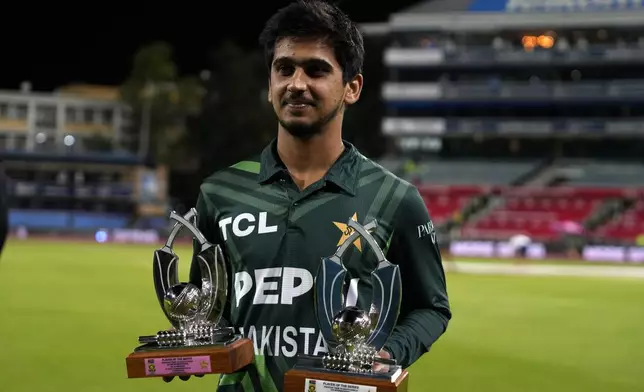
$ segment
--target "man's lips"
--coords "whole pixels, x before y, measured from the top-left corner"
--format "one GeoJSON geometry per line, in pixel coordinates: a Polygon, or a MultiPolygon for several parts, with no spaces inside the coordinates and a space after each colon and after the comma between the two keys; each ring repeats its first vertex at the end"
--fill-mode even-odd
{"type": "Polygon", "coordinates": [[[301,108],[309,106],[314,106],[313,102],[301,100],[289,100],[284,103],[285,107],[286,106],[297,108],[301,108]]]}
{"type": "Polygon", "coordinates": [[[305,103],[288,103],[287,106],[288,107],[299,109],[305,108],[311,106],[305,103]]]}

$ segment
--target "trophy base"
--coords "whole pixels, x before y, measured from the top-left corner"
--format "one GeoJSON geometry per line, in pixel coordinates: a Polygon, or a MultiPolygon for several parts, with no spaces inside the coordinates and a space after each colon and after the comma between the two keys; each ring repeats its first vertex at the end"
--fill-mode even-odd
{"type": "Polygon", "coordinates": [[[359,373],[327,369],[323,367],[321,357],[303,355],[298,357],[296,365],[290,370],[286,372],[284,380],[284,392],[297,392],[313,390],[320,392],[342,391],[369,392],[406,392],[408,387],[408,372],[399,366],[384,366],[382,370],[366,373],[359,373]]]}
{"type": "Polygon", "coordinates": [[[128,378],[144,378],[231,373],[235,372],[252,363],[254,356],[253,342],[238,335],[229,341],[224,343],[191,346],[161,347],[153,343],[148,343],[135,348],[133,353],[127,356],[126,363],[128,378]]]}

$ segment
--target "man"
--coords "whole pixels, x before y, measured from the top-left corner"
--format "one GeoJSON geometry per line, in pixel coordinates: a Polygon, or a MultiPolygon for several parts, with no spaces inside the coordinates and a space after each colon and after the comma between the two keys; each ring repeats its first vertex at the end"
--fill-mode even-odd
{"type": "Polygon", "coordinates": [[[521,259],[525,259],[527,255],[528,248],[532,241],[531,238],[523,234],[518,234],[511,237],[508,242],[513,252],[514,256],[521,259]]]}
{"type": "MultiPolygon", "coordinates": [[[[224,317],[241,333],[254,341],[257,361],[248,369],[221,377],[218,391],[278,391],[282,389],[284,373],[292,367],[298,354],[323,355],[327,348],[319,329],[314,311],[313,281],[322,257],[331,255],[351,233],[347,228],[348,219],[354,219],[363,225],[376,218],[379,226],[373,234],[391,262],[400,265],[403,284],[403,301],[398,325],[380,354],[407,367],[424,354],[445,330],[451,316],[441,258],[428,211],[416,188],[360,154],[356,148],[342,139],[342,123],[345,110],[359,99],[363,83],[361,72],[364,53],[362,36],[354,23],[336,7],[320,1],[298,1],[280,10],[268,21],[259,39],[265,50],[269,76],[268,98],[278,119],[277,137],[260,155],[215,173],[203,182],[197,203],[198,225],[209,241],[222,245],[229,267],[231,293],[224,317]]],[[[344,260],[350,276],[347,297],[363,309],[370,309],[370,274],[376,265],[374,256],[365,241],[356,240],[344,260]]],[[[198,282],[198,268],[192,268],[190,281],[198,282]]]]}

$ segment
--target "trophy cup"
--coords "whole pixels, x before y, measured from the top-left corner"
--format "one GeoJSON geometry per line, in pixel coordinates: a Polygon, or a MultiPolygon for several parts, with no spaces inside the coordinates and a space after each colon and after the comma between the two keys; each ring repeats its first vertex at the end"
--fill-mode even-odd
{"type": "Polygon", "coordinates": [[[171,380],[175,375],[186,381],[190,375],[201,376],[208,374],[232,373],[251,363],[254,355],[253,345],[250,340],[235,334],[232,327],[223,326],[222,317],[228,292],[228,280],[225,261],[220,246],[209,243],[196,226],[197,211],[193,208],[183,217],[172,211],[169,218],[176,222],[164,246],[154,252],[153,265],[153,278],[157,299],[172,328],[160,331],[155,335],[138,337],[140,345],[126,358],[127,378],[164,377],[171,380]],[[188,229],[200,246],[195,257],[201,272],[201,288],[192,283],[178,282],[178,264],[179,258],[172,248],[174,241],[182,228],[188,229]]]}
{"type": "Polygon", "coordinates": [[[376,229],[376,220],[364,226],[350,218],[348,225],[354,232],[340,245],[333,256],[323,258],[315,279],[315,307],[320,329],[329,349],[325,356],[299,355],[295,366],[284,375],[285,392],[310,391],[403,392],[407,390],[408,373],[392,359],[385,359],[377,356],[395,326],[399,313],[402,294],[401,280],[399,267],[389,262],[373,237],[369,232],[376,229]],[[376,255],[378,263],[376,269],[371,274],[373,287],[372,302],[369,310],[360,309],[355,306],[346,306],[343,294],[343,288],[347,271],[342,262],[343,254],[358,237],[362,237],[376,255]]]}

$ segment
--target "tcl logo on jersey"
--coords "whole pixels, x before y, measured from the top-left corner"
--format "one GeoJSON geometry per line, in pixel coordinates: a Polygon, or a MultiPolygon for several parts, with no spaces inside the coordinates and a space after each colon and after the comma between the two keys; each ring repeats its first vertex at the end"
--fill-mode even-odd
{"type": "Polygon", "coordinates": [[[228,228],[230,227],[234,236],[239,237],[245,237],[255,232],[258,234],[263,234],[272,233],[277,231],[277,225],[267,225],[267,212],[260,212],[257,217],[250,213],[243,213],[233,217],[222,218],[219,222],[219,226],[221,230],[223,240],[226,241],[228,237],[228,228]]]}
{"type": "Polygon", "coordinates": [[[253,295],[252,304],[257,305],[275,304],[292,305],[295,298],[305,294],[311,290],[314,280],[312,275],[307,269],[288,267],[258,269],[254,271],[254,277],[247,271],[236,272],[234,280],[234,286],[236,302],[237,306],[246,295],[253,295]]]}

